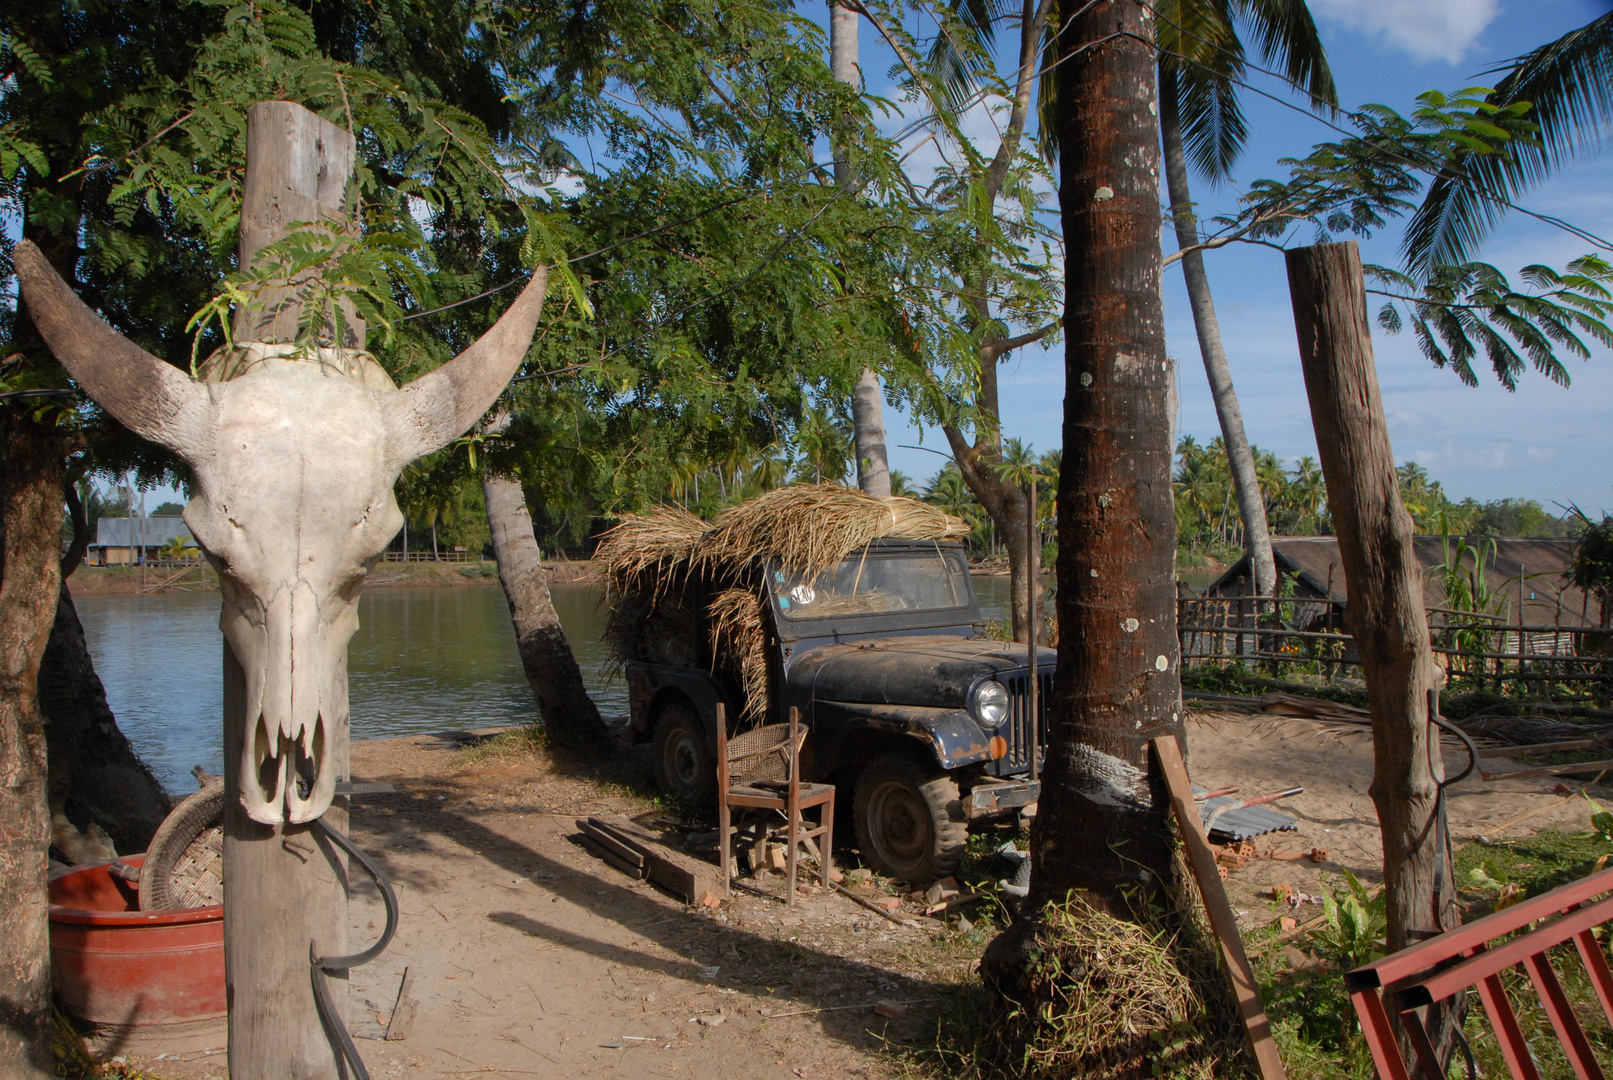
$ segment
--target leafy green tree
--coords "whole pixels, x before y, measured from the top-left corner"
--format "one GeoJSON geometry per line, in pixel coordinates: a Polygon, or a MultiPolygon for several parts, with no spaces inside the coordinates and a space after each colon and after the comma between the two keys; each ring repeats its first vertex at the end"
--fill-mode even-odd
{"type": "Polygon", "coordinates": [[[1613,624],[1613,515],[1604,514],[1598,523],[1576,506],[1571,508],[1571,512],[1579,521],[1582,527],[1576,547],[1573,565],[1565,575],[1568,581],[1597,598],[1599,603],[1599,627],[1606,629],[1613,624]]]}

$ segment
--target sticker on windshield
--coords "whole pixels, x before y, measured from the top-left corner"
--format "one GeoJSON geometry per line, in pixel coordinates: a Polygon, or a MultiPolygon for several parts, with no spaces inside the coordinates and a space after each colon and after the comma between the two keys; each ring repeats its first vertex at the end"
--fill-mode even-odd
{"type": "Polygon", "coordinates": [[[801,583],[792,588],[789,593],[790,598],[800,605],[811,605],[816,597],[815,590],[808,583],[801,583]]]}

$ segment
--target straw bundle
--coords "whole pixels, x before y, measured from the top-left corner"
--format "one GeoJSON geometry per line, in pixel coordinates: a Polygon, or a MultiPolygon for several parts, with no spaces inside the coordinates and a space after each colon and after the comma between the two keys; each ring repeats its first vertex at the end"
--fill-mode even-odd
{"type": "Polygon", "coordinates": [[[757,590],[747,588],[729,588],[720,593],[707,607],[711,652],[727,675],[744,691],[744,705],[738,720],[759,725],[766,717],[770,701],[763,601],[757,590]]]}
{"type": "Polygon", "coordinates": [[[602,567],[608,593],[630,595],[643,591],[660,594],[693,557],[695,546],[707,529],[707,523],[680,507],[664,506],[650,513],[626,516],[620,524],[603,534],[594,554],[594,560],[602,567]]]}
{"type": "Polygon", "coordinates": [[[714,567],[738,568],[762,553],[776,558],[788,573],[815,574],[835,566],[849,553],[875,539],[894,537],[918,540],[952,539],[967,535],[967,528],[961,521],[932,506],[907,498],[881,499],[839,484],[800,484],[777,489],[740,504],[719,517],[715,526],[699,540],[697,558],[714,567]]]}

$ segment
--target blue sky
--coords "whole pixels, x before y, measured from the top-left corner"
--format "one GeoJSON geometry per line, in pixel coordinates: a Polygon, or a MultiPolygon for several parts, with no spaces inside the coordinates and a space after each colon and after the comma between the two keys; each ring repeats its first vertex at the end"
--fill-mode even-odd
{"type": "MultiPolygon", "coordinates": [[[[1513,496],[1613,510],[1613,354],[1598,348],[1589,361],[1567,360],[1573,383],[1567,390],[1531,373],[1512,394],[1491,378],[1472,390],[1423,359],[1409,333],[1396,336],[1374,329],[1375,349],[1396,458],[1422,463],[1453,497],[1486,500],[1513,496]]],[[[1484,69],[1565,33],[1606,10],[1605,4],[1578,0],[1312,0],[1346,108],[1376,101],[1408,112],[1420,91],[1492,84],[1484,69]]],[[[1316,452],[1299,367],[1282,255],[1269,249],[1233,246],[1206,259],[1249,436],[1257,445],[1290,460],[1316,452]]],[[[1002,386],[1005,430],[1044,450],[1059,445],[1063,391],[1063,348],[1023,350],[1004,364],[1002,386]]],[[[1246,93],[1245,102],[1252,138],[1236,172],[1237,183],[1279,174],[1277,158],[1298,155],[1337,134],[1307,115],[1246,93]]],[[[1602,234],[1613,231],[1613,153],[1582,162],[1518,201],[1530,209],[1556,214],[1602,234]]],[[[1205,441],[1219,434],[1178,269],[1166,275],[1167,349],[1181,362],[1179,431],[1205,441]]],[[[1584,242],[1514,213],[1493,235],[1479,257],[1512,274],[1528,263],[1561,264],[1588,251],[1584,242]]],[[[887,413],[893,466],[918,481],[932,476],[943,460],[897,444],[946,445],[938,430],[921,433],[897,414],[887,413]]],[[[885,83],[891,57],[866,24],[861,38],[866,78],[876,91],[885,83]]],[[[1199,181],[1193,190],[1203,217],[1235,207],[1237,187],[1211,188],[1199,181]]],[[[1401,232],[1396,225],[1362,245],[1364,260],[1394,266],[1401,232]]],[[[1281,94],[1281,84],[1256,74],[1254,85],[1281,94]]]]}

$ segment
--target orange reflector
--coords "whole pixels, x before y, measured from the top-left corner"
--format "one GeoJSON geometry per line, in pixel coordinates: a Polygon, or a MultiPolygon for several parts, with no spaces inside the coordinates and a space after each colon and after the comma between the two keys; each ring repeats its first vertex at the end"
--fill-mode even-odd
{"type": "Polygon", "coordinates": [[[1006,756],[1008,751],[1008,747],[1005,739],[1000,736],[994,736],[988,744],[989,754],[992,760],[999,760],[1006,756]]]}

